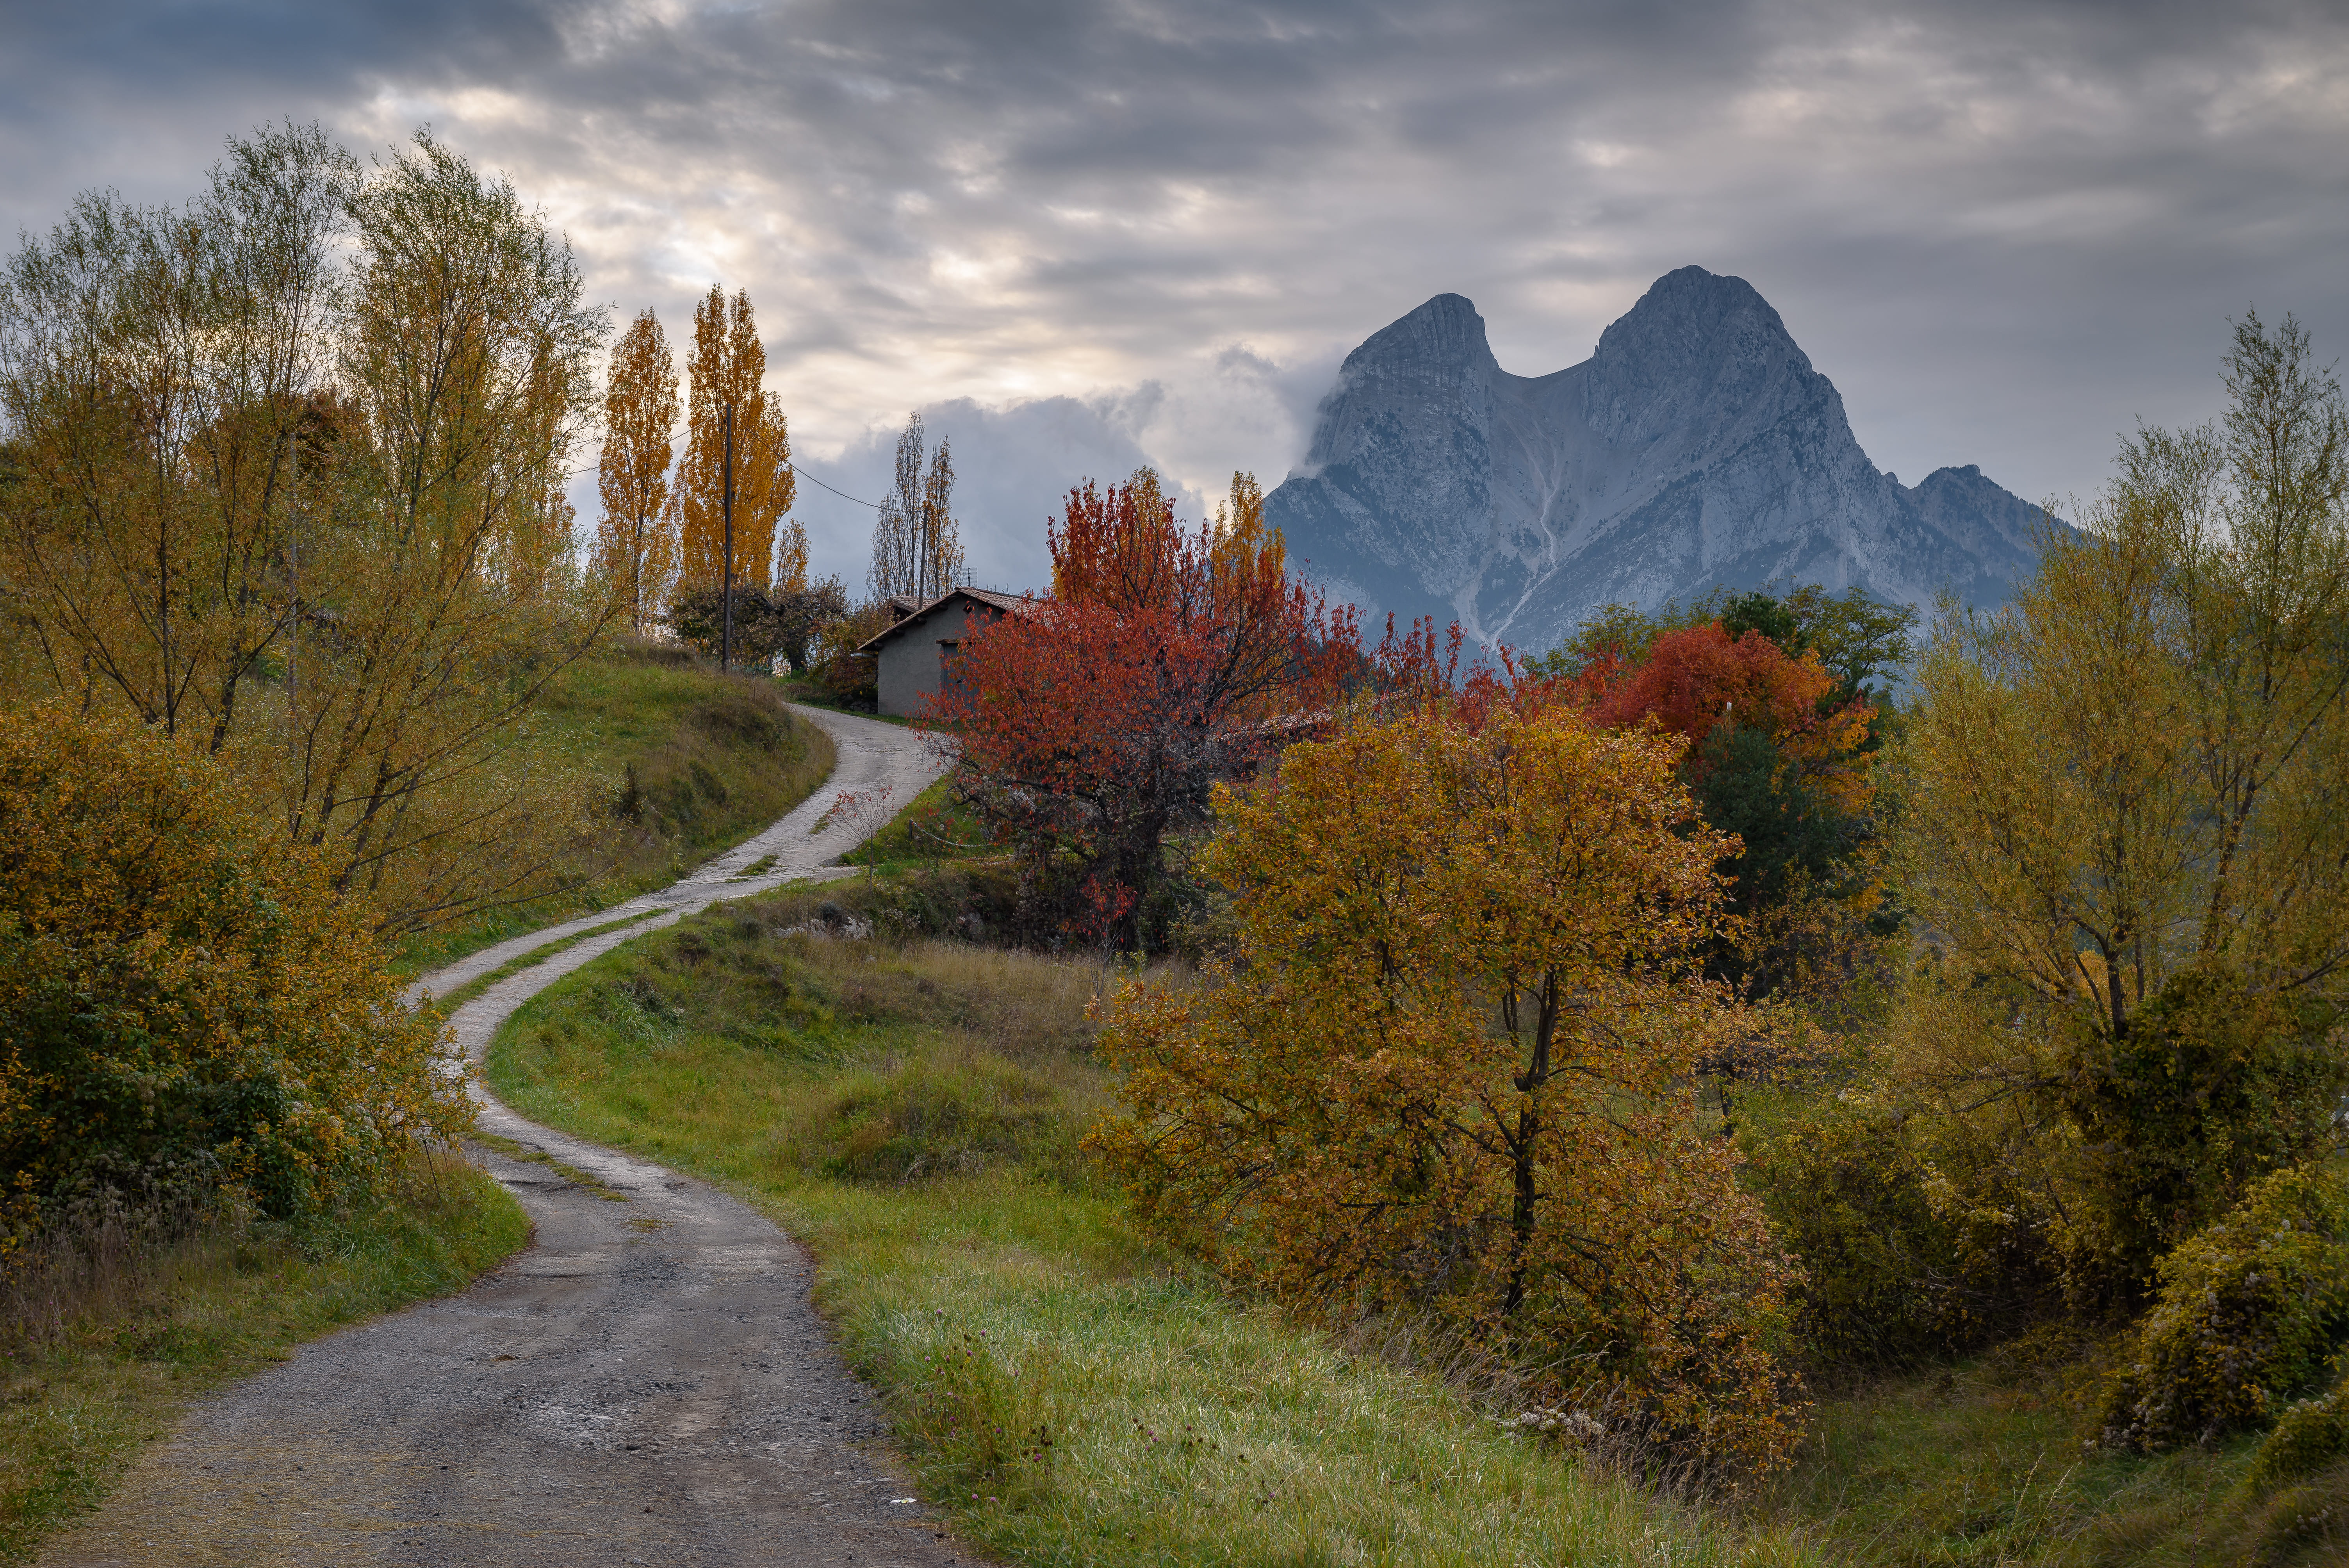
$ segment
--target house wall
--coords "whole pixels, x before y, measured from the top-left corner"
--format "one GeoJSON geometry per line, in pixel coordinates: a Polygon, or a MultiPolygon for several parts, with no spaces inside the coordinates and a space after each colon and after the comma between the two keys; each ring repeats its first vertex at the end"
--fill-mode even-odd
{"type": "Polygon", "coordinates": [[[916,717],[926,710],[926,700],[942,689],[944,677],[941,643],[959,643],[973,626],[975,603],[970,600],[959,597],[922,617],[904,623],[878,651],[878,711],[885,716],[916,717]]]}

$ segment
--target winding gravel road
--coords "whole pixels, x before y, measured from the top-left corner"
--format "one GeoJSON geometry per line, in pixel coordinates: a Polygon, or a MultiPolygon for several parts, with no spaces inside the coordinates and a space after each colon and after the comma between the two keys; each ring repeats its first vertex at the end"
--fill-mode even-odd
{"type": "MultiPolygon", "coordinates": [[[[478,1088],[483,1129],[592,1175],[607,1191],[568,1181],[545,1164],[482,1152],[482,1164],[512,1191],[538,1227],[535,1243],[459,1296],[422,1305],[301,1346],[287,1363],[209,1398],[134,1467],[113,1500],[38,1559],[57,1568],[110,1565],[512,1565],[945,1564],[973,1560],[929,1518],[890,1457],[875,1398],[850,1373],[808,1302],[812,1268],[805,1251],[747,1206],[697,1181],[523,1120],[478,1088]]],[[[718,902],[817,875],[936,777],[941,766],[913,732],[876,721],[799,708],[834,738],[839,763],[825,786],[771,828],[661,892],[488,949],[419,982],[440,995],[548,944],[634,913],[646,919],[574,945],[498,983],[452,1016],[459,1047],[478,1061],[500,1024],[535,992],[621,943],[718,902]],[[867,797],[889,790],[878,810],[810,831],[843,789],[867,797]]]]}

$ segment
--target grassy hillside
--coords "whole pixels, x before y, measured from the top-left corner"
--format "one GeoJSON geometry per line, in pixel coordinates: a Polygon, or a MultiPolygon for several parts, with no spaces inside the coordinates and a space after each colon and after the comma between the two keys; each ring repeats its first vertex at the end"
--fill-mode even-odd
{"type": "Polygon", "coordinates": [[[594,833],[574,851],[570,890],[559,896],[494,912],[412,938],[401,944],[396,958],[403,972],[419,973],[500,940],[663,885],[783,815],[819,785],[833,766],[833,747],[822,730],[790,713],[779,683],[760,676],[723,676],[712,665],[674,645],[626,641],[576,665],[552,694],[543,709],[542,744],[563,748],[593,779],[599,801],[594,833]]]}
{"type": "Polygon", "coordinates": [[[1791,1563],[1821,1561],[1791,1532],[1728,1532],[1537,1439],[1511,1435],[1464,1391],[1229,1298],[1210,1277],[1140,1239],[1077,1145],[1108,1084],[1090,1056],[1085,1006],[1113,979],[1105,966],[926,938],[862,940],[798,932],[833,900],[898,928],[949,924],[970,899],[949,881],[910,890],[884,882],[736,903],[625,947],[553,987],[512,1019],[493,1047],[489,1074],[500,1095],[524,1113],[694,1171],[743,1193],[817,1250],[820,1294],[861,1370],[882,1387],[931,1502],[968,1538],[1017,1562],[1116,1563],[1791,1563]]]}
{"type": "Polygon", "coordinates": [[[950,795],[951,779],[942,777],[908,802],[887,825],[863,844],[842,857],[843,862],[874,869],[900,870],[992,852],[995,847],[987,842],[985,826],[950,795]]]}

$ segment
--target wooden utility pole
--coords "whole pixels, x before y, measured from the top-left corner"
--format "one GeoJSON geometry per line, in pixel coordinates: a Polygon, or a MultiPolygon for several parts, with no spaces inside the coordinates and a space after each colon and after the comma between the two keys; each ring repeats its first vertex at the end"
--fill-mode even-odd
{"type": "Polygon", "coordinates": [[[723,450],[721,470],[721,507],[724,534],[723,626],[721,636],[721,673],[730,672],[733,622],[732,583],[732,431],[734,406],[730,399],[723,407],[723,450]]]}

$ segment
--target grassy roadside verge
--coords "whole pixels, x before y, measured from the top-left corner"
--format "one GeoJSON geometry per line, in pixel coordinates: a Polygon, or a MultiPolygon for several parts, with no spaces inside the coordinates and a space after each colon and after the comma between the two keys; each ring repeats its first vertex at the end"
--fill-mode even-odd
{"type": "Polygon", "coordinates": [[[934,781],[905,804],[888,823],[860,846],[841,857],[843,863],[886,872],[999,852],[987,840],[985,826],[951,797],[950,775],[934,781]]]}
{"type": "Polygon", "coordinates": [[[1018,1562],[1046,1563],[1793,1563],[1818,1561],[1792,1535],[1723,1529],[1652,1499],[1557,1449],[1505,1433],[1447,1385],[1363,1357],[1242,1303],[1133,1233],[1119,1198],[1095,1181],[1075,1141],[1107,1089],[1089,1054],[1083,1006],[1111,978],[1102,966],[928,939],[850,941],[804,932],[813,894],[786,894],[726,906],[622,947],[550,988],[512,1018],[491,1051],[490,1081],[515,1109],[592,1139],[661,1159],[739,1191],[810,1243],[822,1258],[819,1295],[859,1367],[883,1389],[928,1500],[968,1539],[1018,1562]]]}
{"type": "Polygon", "coordinates": [[[265,1223],[205,1227],[185,1239],[83,1270],[53,1292],[36,1294],[23,1273],[0,1278],[10,1319],[0,1338],[0,1563],[28,1561],[46,1534],[103,1500],[141,1445],[161,1435],[193,1397],[284,1358],[292,1346],[347,1323],[457,1290],[527,1242],[530,1224],[512,1198],[490,1178],[453,1155],[436,1155],[408,1171],[377,1211],[293,1230],[265,1223]]]}
{"type": "Polygon", "coordinates": [[[678,646],[626,641],[581,662],[552,692],[543,706],[544,744],[564,748],[592,779],[606,803],[595,835],[574,852],[574,886],[563,894],[497,911],[408,938],[394,952],[395,967],[403,974],[420,974],[500,941],[598,909],[668,882],[773,821],[809,795],[833,769],[834,748],[821,728],[789,712],[781,685],[764,676],[728,676],[678,646]]]}

